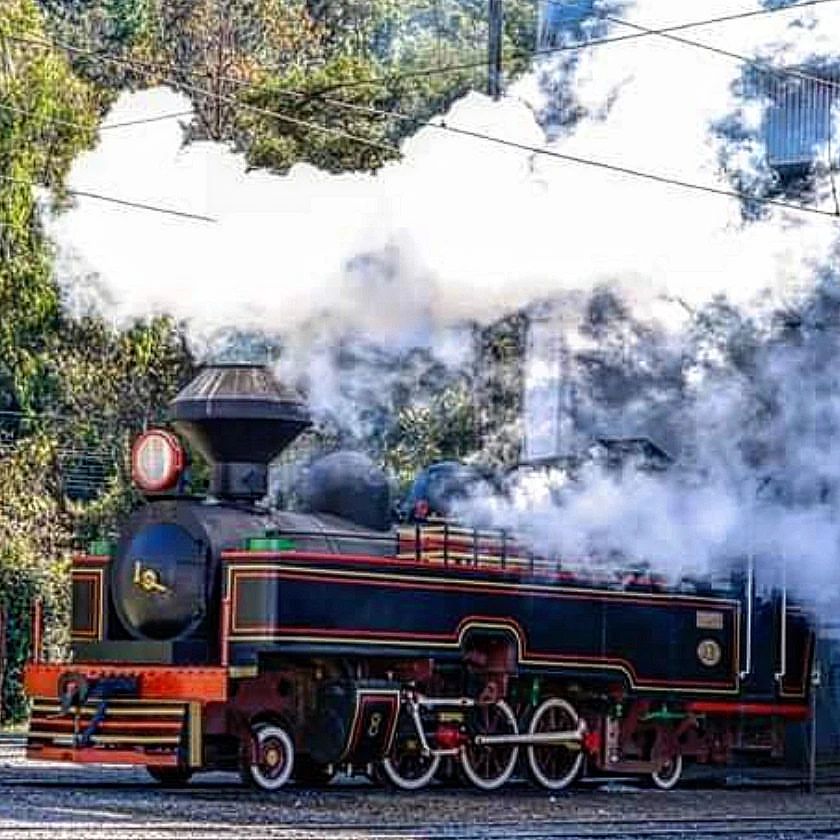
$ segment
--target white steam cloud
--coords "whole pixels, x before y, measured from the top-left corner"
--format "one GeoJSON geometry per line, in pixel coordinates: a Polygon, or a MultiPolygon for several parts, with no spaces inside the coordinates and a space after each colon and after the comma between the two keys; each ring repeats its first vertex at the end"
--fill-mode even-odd
{"type": "MultiPolygon", "coordinates": [[[[426,128],[403,144],[404,160],[386,166],[376,175],[330,175],[300,164],[284,177],[246,170],[244,159],[211,142],[184,146],[177,122],[159,122],[103,133],[99,146],[74,164],[69,186],[214,216],[214,226],[122,209],[85,199],[55,221],[51,230],[63,254],[76,262],[67,283],[85,268],[98,275],[118,316],[131,317],[162,310],[192,322],[198,331],[232,324],[284,331],[326,314],[375,335],[472,318],[485,319],[565,289],[586,289],[605,281],[620,283],[638,301],[668,294],[694,303],[722,291],[742,303],[769,289],[777,296],[797,294],[837,234],[832,221],[775,209],[762,224],[743,225],[738,201],[709,196],[426,128]],[[386,261],[359,258],[388,253],[386,261]]],[[[525,79],[497,104],[476,92],[454,104],[446,123],[510,140],[713,186],[730,186],[719,169],[722,141],[710,131],[712,125],[742,108],[731,89],[744,70],[740,63],[654,37],[596,47],[582,54],[573,81],[575,97],[593,115],[550,144],[533,113],[542,105],[537,73],[525,79]]],[[[830,6],[690,30],[690,37],[750,55],[773,48],[775,55],[793,61],[840,33],[840,12],[830,6]],[[790,22],[804,19],[815,25],[793,27],[790,22]]],[[[183,98],[163,88],[120,97],[107,122],[126,121],[185,108],[183,98]]],[[[645,25],[660,27],[685,19],[686,8],[665,0],[641,0],[623,14],[645,25]]],[[[750,175],[763,149],[741,144],[736,161],[750,175]]],[[[708,0],[701,9],[708,17],[740,11],[730,0],[708,0]]],[[[759,107],[744,117],[756,121],[759,107]]]]}
{"type": "MultiPolygon", "coordinates": [[[[341,373],[328,366],[330,340],[315,324],[331,323],[331,336],[353,334],[389,347],[429,346],[467,319],[488,320],[534,301],[590,292],[603,283],[619,289],[639,317],[664,320],[678,355],[685,309],[660,302],[679,300],[689,309],[720,295],[753,314],[805,298],[833,263],[838,227],[834,220],[773,207],[760,220],[745,222],[739,201],[645,181],[428,127],[403,143],[403,158],[373,175],[332,175],[298,164],[285,177],[247,170],[243,158],[214,143],[182,145],[183,131],[175,122],[157,122],[103,133],[99,146],[75,162],[69,187],[213,216],[213,225],[121,209],[84,198],[50,223],[69,307],[96,306],[123,320],[162,311],[187,321],[197,337],[221,328],[258,329],[287,336],[287,365],[311,369],[317,403],[337,402],[341,373]]],[[[782,358],[767,349],[756,363],[759,379],[777,396],[778,409],[761,433],[752,382],[700,371],[673,420],[697,468],[691,473],[612,475],[589,469],[575,485],[519,492],[519,502],[485,499],[477,513],[528,532],[536,543],[565,554],[610,556],[616,550],[674,570],[706,568],[725,553],[782,557],[815,587],[837,586],[838,496],[822,497],[816,485],[840,485],[840,466],[826,470],[840,417],[831,364],[812,376],[802,357],[782,358]],[[797,475],[813,475],[810,487],[784,499],[758,500],[769,471],[780,486],[797,487],[797,475]],[[744,454],[749,435],[776,453],[760,464],[744,454]],[[795,385],[812,380],[813,398],[803,404],[795,385]],[[811,414],[819,418],[820,434],[802,435],[811,414]]],[[[762,102],[745,103],[736,93],[744,65],[654,36],[584,50],[570,71],[545,66],[518,82],[499,103],[473,92],[445,114],[446,124],[532,146],[729,190],[733,174],[743,183],[763,184],[768,177],[761,135],[762,102]],[[585,116],[572,126],[547,135],[538,118],[552,106],[541,81],[567,71],[570,90],[585,116]],[[742,139],[725,138],[715,127],[727,119],[739,121],[742,139]]],[[[840,3],[689,30],[684,36],[788,67],[831,53],[840,41],[840,3]]],[[[165,88],[121,96],[107,122],[123,122],[185,108],[183,98],[165,88]]],[[[669,0],[637,0],[620,15],[652,29],[680,23],[690,17],[688,6],[669,0]]],[[[709,18],[761,7],[754,1],[707,0],[693,12],[709,18]]],[[[834,210],[826,179],[817,183],[812,206],[834,210]]]]}

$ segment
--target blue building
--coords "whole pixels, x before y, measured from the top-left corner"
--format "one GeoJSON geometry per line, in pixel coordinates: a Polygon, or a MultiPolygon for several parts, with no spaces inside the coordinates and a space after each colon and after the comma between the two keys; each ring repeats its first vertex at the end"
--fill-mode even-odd
{"type": "Polygon", "coordinates": [[[763,97],[766,103],[762,128],[767,149],[768,162],[783,179],[805,175],[818,157],[828,160],[829,148],[832,167],[836,165],[840,146],[834,124],[836,107],[840,98],[840,70],[834,68],[828,69],[793,68],[810,78],[806,79],[761,71],[753,72],[755,94],[763,97]]]}
{"type": "Polygon", "coordinates": [[[592,13],[594,0],[540,0],[538,26],[538,49],[545,49],[559,44],[564,40],[580,38],[582,34],[581,27],[582,22],[592,13]]]}

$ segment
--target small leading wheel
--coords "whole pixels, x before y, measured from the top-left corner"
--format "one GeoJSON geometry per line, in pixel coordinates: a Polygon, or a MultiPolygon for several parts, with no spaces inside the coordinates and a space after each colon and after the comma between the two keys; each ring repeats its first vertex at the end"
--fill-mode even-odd
{"type": "Polygon", "coordinates": [[[403,709],[400,713],[391,751],[379,766],[378,778],[384,782],[402,790],[412,791],[421,789],[432,781],[440,766],[441,756],[424,755],[413,718],[403,709]]]}
{"type": "Polygon", "coordinates": [[[650,778],[653,785],[662,790],[669,790],[675,787],[678,783],[681,777],[683,769],[683,760],[682,755],[678,753],[661,766],[658,771],[652,772],[650,778]]]}
{"type": "Polygon", "coordinates": [[[173,788],[183,787],[188,783],[192,775],[192,770],[178,766],[146,766],[146,770],[153,780],[164,787],[173,788]]]}
{"type": "MultiPolygon", "coordinates": [[[[462,770],[467,779],[479,789],[488,791],[497,789],[509,779],[515,769],[519,752],[518,746],[505,744],[491,745],[479,745],[469,743],[461,747],[460,757],[462,770]]],[[[487,735],[511,735],[518,734],[518,727],[514,713],[504,701],[474,706],[467,717],[467,726],[470,736],[487,735]]]]}
{"type": "MultiPolygon", "coordinates": [[[[584,754],[578,743],[567,745],[529,745],[526,750],[530,774],[534,781],[546,789],[556,791],[566,788],[579,776],[584,762],[584,754]]],[[[529,724],[529,734],[576,731],[579,724],[579,717],[573,706],[565,700],[558,698],[550,698],[542,703],[535,711],[529,724]]]]}
{"type": "Polygon", "coordinates": [[[295,752],[293,742],[284,728],[274,723],[264,723],[252,726],[249,748],[243,762],[243,777],[246,782],[262,790],[269,792],[277,791],[284,786],[291,777],[294,765],[295,752]]]}

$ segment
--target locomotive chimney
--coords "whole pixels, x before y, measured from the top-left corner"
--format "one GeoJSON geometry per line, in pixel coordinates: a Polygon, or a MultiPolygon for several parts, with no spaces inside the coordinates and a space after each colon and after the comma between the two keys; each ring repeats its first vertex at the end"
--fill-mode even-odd
{"type": "Polygon", "coordinates": [[[264,366],[249,364],[218,364],[205,367],[169,404],[169,416],[174,426],[213,467],[210,493],[219,498],[254,500],[266,495],[268,486],[268,464],[311,423],[306,407],[296,392],[281,385],[264,366]]]}

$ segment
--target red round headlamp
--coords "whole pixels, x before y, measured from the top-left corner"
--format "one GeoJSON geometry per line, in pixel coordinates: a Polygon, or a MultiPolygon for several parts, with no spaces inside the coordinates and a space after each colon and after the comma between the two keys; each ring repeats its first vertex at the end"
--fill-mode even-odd
{"type": "Polygon", "coordinates": [[[184,451],[177,437],[169,432],[163,430],[155,429],[144,433],[137,438],[132,448],[131,461],[132,480],[139,489],[145,492],[163,492],[175,488],[183,472],[185,461],[184,451]]]}

